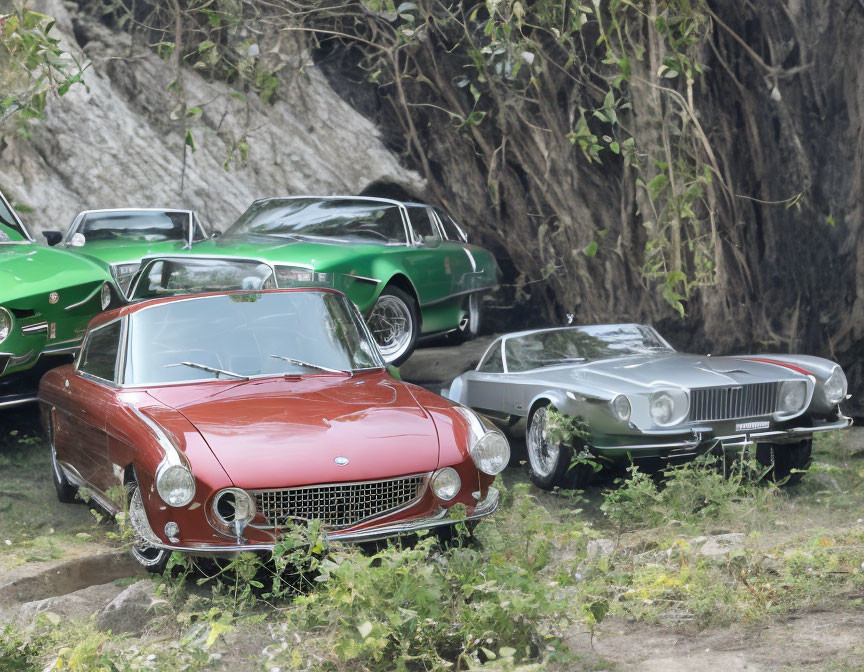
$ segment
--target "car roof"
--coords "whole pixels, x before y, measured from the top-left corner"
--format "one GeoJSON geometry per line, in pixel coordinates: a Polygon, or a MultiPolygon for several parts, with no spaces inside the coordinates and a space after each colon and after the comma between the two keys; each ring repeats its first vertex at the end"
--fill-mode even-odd
{"type": "Polygon", "coordinates": [[[335,289],[326,287],[295,287],[287,288],[256,290],[229,290],[175,295],[144,300],[128,304],[112,310],[104,312],[94,317],[88,327],[88,331],[121,317],[133,314],[141,310],[161,304],[219,296],[258,294],[280,294],[300,292],[329,293],[343,295],[343,293],[335,289]]]}
{"type": "Polygon", "coordinates": [[[93,214],[106,213],[142,212],[172,212],[190,214],[194,213],[194,210],[179,208],[154,208],[150,207],[144,208],[136,208],[115,208],[93,209],[81,211],[76,215],[76,219],[85,215],[93,214]]]}

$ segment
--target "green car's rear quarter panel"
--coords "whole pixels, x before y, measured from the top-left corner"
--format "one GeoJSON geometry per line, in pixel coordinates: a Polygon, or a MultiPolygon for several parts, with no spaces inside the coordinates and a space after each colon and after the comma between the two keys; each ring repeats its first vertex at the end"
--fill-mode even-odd
{"type": "Polygon", "coordinates": [[[110,281],[110,272],[104,264],[64,250],[57,250],[36,244],[0,245],[0,305],[12,313],[14,321],[11,333],[0,346],[0,352],[13,357],[2,372],[3,376],[32,368],[42,352],[77,347],[80,343],[90,319],[101,310],[100,290],[104,282],[110,281]],[[46,330],[26,334],[21,328],[47,322],[46,330]],[[56,292],[58,299],[53,305],[49,299],[52,292],[56,292]],[[66,308],[84,301],[81,305],[70,310],[66,308]]]}

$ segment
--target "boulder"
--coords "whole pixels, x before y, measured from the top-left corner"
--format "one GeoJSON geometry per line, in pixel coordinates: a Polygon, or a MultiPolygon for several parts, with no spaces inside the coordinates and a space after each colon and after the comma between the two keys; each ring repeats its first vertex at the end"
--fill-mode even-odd
{"type": "Polygon", "coordinates": [[[131,585],[119,594],[97,614],[95,621],[97,629],[114,633],[127,633],[135,635],[139,635],[143,633],[156,608],[160,605],[168,603],[156,597],[156,587],[154,583],[148,580],[142,580],[131,585]]]}

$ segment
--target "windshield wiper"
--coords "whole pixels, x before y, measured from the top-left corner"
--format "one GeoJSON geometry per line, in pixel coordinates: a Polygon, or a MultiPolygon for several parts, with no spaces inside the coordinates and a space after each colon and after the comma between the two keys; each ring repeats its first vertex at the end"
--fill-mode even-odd
{"type": "Polygon", "coordinates": [[[244,375],[194,362],[184,361],[177,363],[164,365],[164,368],[167,368],[181,366],[186,366],[199,369],[217,374],[217,378],[220,373],[237,379],[249,381],[250,377],[244,375]]]}
{"type": "Polygon", "coordinates": [[[291,232],[292,233],[280,234],[285,237],[292,238],[299,240],[320,241],[346,243],[349,241],[342,239],[329,236],[325,236],[310,234],[306,234],[291,232]]]}
{"type": "Polygon", "coordinates": [[[344,374],[353,375],[352,371],[336,369],[312,363],[297,359],[275,354],[271,354],[270,357],[278,359],[305,367],[321,370],[326,372],[344,374]]]}

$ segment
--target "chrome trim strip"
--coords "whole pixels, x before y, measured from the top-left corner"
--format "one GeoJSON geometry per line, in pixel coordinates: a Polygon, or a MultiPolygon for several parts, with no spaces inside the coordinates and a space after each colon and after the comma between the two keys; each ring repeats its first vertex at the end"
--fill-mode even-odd
{"type": "Polygon", "coordinates": [[[27,334],[38,333],[43,331],[47,333],[48,329],[48,322],[35,323],[31,325],[23,326],[21,328],[22,333],[27,334]]]}
{"type": "Polygon", "coordinates": [[[71,465],[65,462],[58,461],[57,463],[64,474],[67,480],[77,487],[86,489],[88,495],[113,516],[115,516],[119,513],[120,509],[111,502],[106,496],[84,479],[76,469],[71,465]]]}
{"type": "Polygon", "coordinates": [[[376,284],[380,284],[383,280],[379,279],[368,277],[345,273],[342,274],[342,276],[352,278],[358,280],[365,281],[376,284]]]}
{"type": "Polygon", "coordinates": [[[129,410],[148,426],[155,436],[157,441],[164,452],[164,460],[171,466],[186,466],[178,448],[173,444],[165,433],[157,423],[144,414],[136,406],[129,406],[129,410]]]}
{"type": "Polygon", "coordinates": [[[483,287],[481,288],[477,288],[465,290],[451,294],[443,298],[428,302],[422,303],[419,305],[422,307],[426,307],[438,304],[454,298],[474,293],[478,293],[492,288],[490,287],[483,287]]]}
{"type": "Polygon", "coordinates": [[[84,299],[74,304],[69,305],[64,308],[65,311],[69,311],[82,306],[87,303],[95,296],[100,292],[102,288],[102,283],[84,299]]]}
{"type": "Polygon", "coordinates": [[[97,213],[148,212],[155,212],[176,213],[193,215],[195,211],[181,209],[167,208],[110,208],[106,209],[97,209],[81,211],[77,214],[72,223],[67,230],[61,241],[64,244],[68,242],[80,226],[81,221],[88,215],[97,213]]]}
{"type": "Polygon", "coordinates": [[[27,397],[18,398],[11,400],[3,401],[1,396],[0,398],[0,408],[9,408],[30,403],[37,402],[38,398],[37,396],[27,397]]]}

